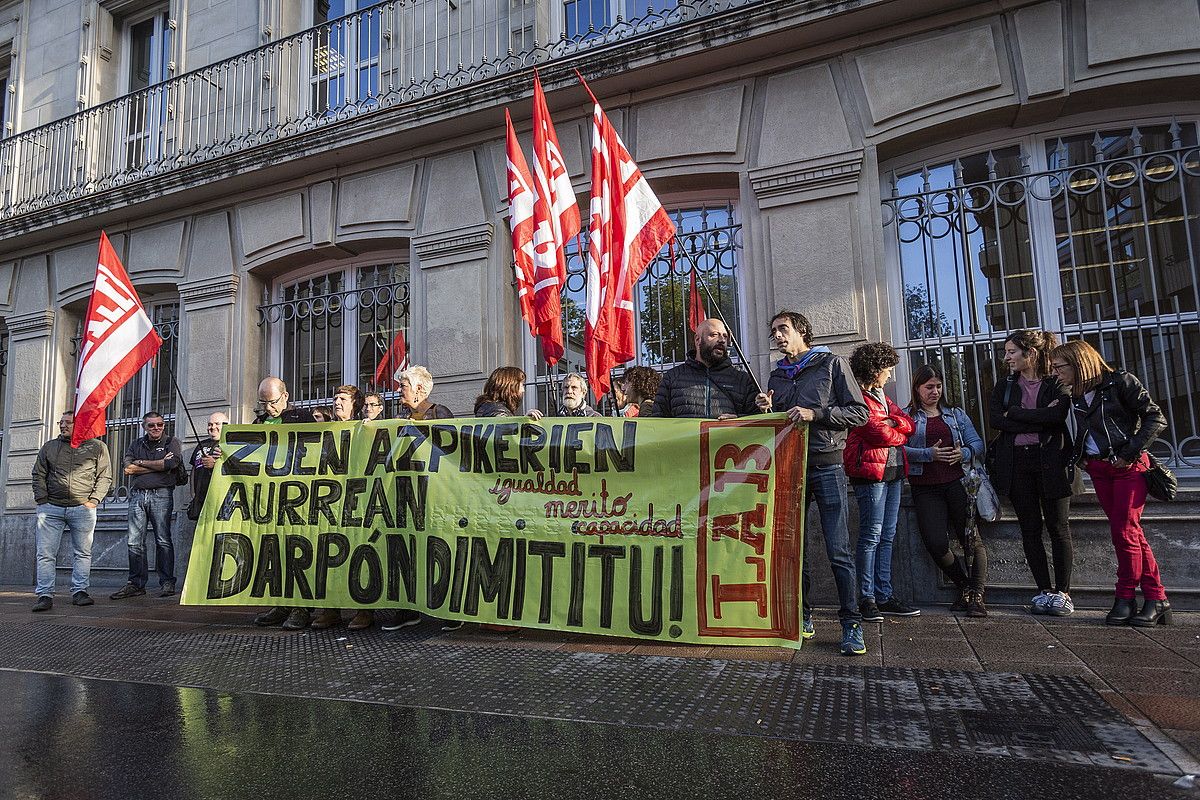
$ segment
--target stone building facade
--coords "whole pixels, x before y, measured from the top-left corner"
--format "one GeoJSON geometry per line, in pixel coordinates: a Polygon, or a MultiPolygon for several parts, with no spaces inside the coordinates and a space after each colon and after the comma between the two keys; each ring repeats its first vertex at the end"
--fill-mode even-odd
{"type": "MultiPolygon", "coordinates": [[[[911,367],[933,359],[946,366],[957,397],[980,422],[1006,332],[1033,325],[1093,340],[1117,362],[1145,376],[1173,422],[1158,451],[1186,476],[1197,464],[1200,212],[1200,10],[1194,0],[1043,0],[1039,2],[716,0],[390,0],[379,4],[358,0],[20,0],[0,3],[0,78],[4,79],[0,177],[0,346],[4,435],[0,448],[0,582],[26,581],[33,574],[30,466],[72,393],[76,341],[94,271],[98,232],[105,229],[169,344],[157,366],[147,368],[110,409],[110,446],[121,451],[149,405],[173,415],[177,435],[194,440],[172,386],[171,365],[196,426],[213,410],[248,421],[261,375],[284,374],[296,400],[320,404],[340,382],[368,383],[391,338],[404,331],[412,361],[430,366],[439,402],[466,413],[485,376],[498,365],[523,365],[539,403],[550,399],[535,346],[518,319],[506,218],[503,113],[507,106],[527,144],[533,68],[539,69],[582,208],[589,192],[590,104],[573,71],[582,71],[680,228],[678,262],[656,261],[639,292],[642,361],[664,367],[683,359],[686,271],[696,264],[743,344],[749,368],[763,378],[771,365],[765,331],[776,307],[798,308],[813,319],[821,341],[843,351],[867,340],[891,340],[904,354],[894,393],[907,402],[911,367]]],[[[1200,587],[1193,508],[1153,509],[1149,526],[1168,581],[1182,600],[1200,587]]],[[[1077,503],[1080,583],[1107,592],[1113,563],[1097,505],[1087,495],[1077,503]]],[[[1022,597],[1029,581],[1012,525],[993,531],[995,591],[1022,597]]],[[[908,530],[897,555],[902,591],[923,601],[945,594],[908,530]]],[[[119,574],[124,556],[120,489],[102,513],[96,568],[119,574]]],[[[565,302],[567,333],[578,334],[583,265],[575,253],[565,302]]],[[[573,334],[568,363],[582,359],[573,334]]]]}

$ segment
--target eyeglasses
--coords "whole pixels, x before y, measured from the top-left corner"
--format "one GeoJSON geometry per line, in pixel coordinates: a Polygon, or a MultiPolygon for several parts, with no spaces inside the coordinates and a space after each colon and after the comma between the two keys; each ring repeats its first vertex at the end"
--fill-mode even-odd
{"type": "Polygon", "coordinates": [[[363,405],[369,408],[383,408],[382,403],[376,403],[368,402],[363,405]]]}
{"type": "Polygon", "coordinates": [[[1064,364],[1051,364],[1050,366],[1051,370],[1057,372],[1061,371],[1070,367],[1072,365],[1063,363],[1064,364]]]}
{"type": "Polygon", "coordinates": [[[266,406],[270,406],[277,405],[284,401],[286,397],[286,393],[282,393],[274,399],[264,400],[259,398],[259,405],[266,406]]]}
{"type": "Polygon", "coordinates": [[[157,429],[165,427],[165,423],[150,423],[145,423],[145,427],[149,429],[157,429]]]}

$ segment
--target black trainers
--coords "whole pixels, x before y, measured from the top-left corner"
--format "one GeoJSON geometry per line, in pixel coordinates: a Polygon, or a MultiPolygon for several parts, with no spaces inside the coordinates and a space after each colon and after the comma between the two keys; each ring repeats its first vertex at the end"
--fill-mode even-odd
{"type": "Polygon", "coordinates": [[[115,600],[125,599],[130,597],[146,595],[145,588],[138,587],[129,581],[126,585],[116,592],[110,595],[110,599],[115,600]]]}
{"type": "Polygon", "coordinates": [[[261,613],[254,617],[253,622],[256,626],[265,627],[269,627],[281,625],[289,616],[290,610],[285,607],[276,607],[261,613]]]}
{"type": "Polygon", "coordinates": [[[884,618],[879,607],[873,598],[863,598],[859,604],[859,608],[862,621],[867,622],[882,622],[884,618]]]}
{"type": "Polygon", "coordinates": [[[921,614],[920,609],[911,606],[900,600],[895,597],[892,597],[882,602],[878,603],[878,609],[882,614],[890,616],[916,616],[921,614]]]}
{"type": "Polygon", "coordinates": [[[175,582],[165,582],[160,588],[158,596],[163,597],[173,596],[176,592],[175,582]]]}
{"type": "Polygon", "coordinates": [[[49,610],[53,607],[53,601],[52,597],[43,595],[38,597],[37,600],[31,610],[34,612],[41,612],[49,610]]]}
{"type": "Polygon", "coordinates": [[[86,591],[77,591],[72,596],[72,605],[79,606],[89,606],[94,604],[94,600],[90,597],[86,591]]]}
{"type": "Polygon", "coordinates": [[[459,630],[464,627],[465,622],[460,620],[451,620],[449,621],[444,621],[440,629],[442,632],[450,632],[459,630]]]}
{"type": "Polygon", "coordinates": [[[381,626],[381,630],[386,631],[394,631],[409,627],[419,625],[421,617],[420,613],[414,610],[399,610],[392,621],[381,626]]]}
{"type": "Polygon", "coordinates": [[[311,621],[311,613],[309,609],[305,608],[295,608],[291,610],[289,615],[282,625],[283,630],[301,630],[308,627],[311,621]]]}

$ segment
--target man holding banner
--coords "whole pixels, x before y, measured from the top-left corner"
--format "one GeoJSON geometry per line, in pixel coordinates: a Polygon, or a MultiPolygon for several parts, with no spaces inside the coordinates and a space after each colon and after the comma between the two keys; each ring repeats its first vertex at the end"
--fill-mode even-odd
{"type": "MultiPolygon", "coordinates": [[[[847,655],[861,655],[867,652],[861,628],[861,615],[858,608],[854,561],[850,553],[847,513],[848,480],[844,469],[842,456],[848,429],[865,424],[870,414],[862,393],[845,359],[835,355],[825,346],[812,347],[812,325],[804,315],[786,310],[777,313],[771,323],[772,344],[784,355],[770,375],[768,393],[757,398],[762,410],[785,411],[791,421],[808,423],[808,471],[805,497],[809,506],[814,500],[818,505],[827,555],[833,571],[839,599],[839,618],[843,629],[841,652],[847,655]]],[[[811,638],[815,633],[809,601],[810,578],[806,563],[803,575],[804,619],[804,638],[811,638]]]]}
{"type": "Polygon", "coordinates": [[[649,416],[683,418],[728,419],[760,413],[756,404],[757,388],[752,377],[744,371],[734,367],[728,356],[729,335],[725,324],[717,319],[707,319],[697,325],[694,337],[694,356],[669,371],[663,376],[649,416]]]}

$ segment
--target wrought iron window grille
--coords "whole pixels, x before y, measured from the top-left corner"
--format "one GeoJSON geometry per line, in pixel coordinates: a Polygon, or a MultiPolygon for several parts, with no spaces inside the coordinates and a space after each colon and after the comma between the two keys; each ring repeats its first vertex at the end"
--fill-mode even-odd
{"type": "Polygon", "coordinates": [[[340,270],[297,281],[282,287],[280,300],[270,301],[268,296],[258,308],[258,326],[266,326],[275,340],[273,364],[289,388],[289,397],[295,407],[310,408],[329,405],[336,386],[346,383],[357,385],[365,392],[377,391],[391,404],[398,396],[395,391],[374,386],[373,378],[385,353],[399,332],[407,337],[410,308],[409,280],[392,280],[398,272],[406,272],[407,264],[400,262],[340,270]],[[352,272],[357,286],[343,289],[352,272]],[[347,314],[353,314],[351,325],[347,326],[347,314]]]}
{"type": "Polygon", "coordinates": [[[350,120],[366,114],[459,90],[463,87],[592,50],[659,35],[701,19],[731,14],[766,0],[683,0],[660,10],[648,5],[641,15],[569,32],[564,21],[549,22],[537,4],[512,4],[506,13],[490,16],[474,2],[447,13],[445,0],[388,0],[253,49],[5,139],[0,144],[0,219],[15,217],[350,120]]]}
{"type": "Polygon", "coordinates": [[[986,430],[986,402],[991,388],[1006,370],[1002,361],[1002,341],[1014,330],[1039,326],[1063,337],[1088,339],[1112,364],[1138,374],[1167,415],[1170,427],[1151,451],[1177,468],[1200,469],[1200,408],[1195,385],[1200,366],[1200,153],[1195,124],[1174,122],[1045,140],[1046,170],[1031,170],[1029,154],[1009,148],[974,156],[971,169],[961,158],[891,179],[892,193],[882,204],[883,225],[890,229],[904,302],[898,323],[906,372],[925,361],[939,362],[947,372],[948,393],[986,430]]]}
{"type": "MultiPolygon", "coordinates": [[[[709,316],[715,316],[712,300],[716,301],[731,330],[741,337],[743,315],[741,306],[740,261],[742,246],[742,226],[731,203],[671,209],[668,213],[678,230],[673,242],[675,258],[672,264],[671,247],[664,247],[647,267],[635,288],[634,298],[638,355],[633,363],[652,367],[663,373],[687,359],[693,335],[688,328],[689,277],[693,266],[713,297],[702,295],[709,316]]],[[[530,375],[526,390],[533,393],[528,402],[546,413],[553,413],[560,401],[559,383],[569,371],[586,375],[584,348],[584,319],[588,233],[584,229],[576,241],[567,244],[567,279],[562,291],[564,356],[553,369],[547,368],[539,344],[529,336],[527,327],[523,327],[530,375]]],[[[592,399],[596,404],[611,412],[611,399],[592,399]]],[[[614,369],[614,376],[618,381],[625,367],[614,369]]],[[[737,364],[738,360],[731,347],[731,357],[737,364]]]]}

